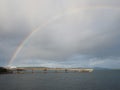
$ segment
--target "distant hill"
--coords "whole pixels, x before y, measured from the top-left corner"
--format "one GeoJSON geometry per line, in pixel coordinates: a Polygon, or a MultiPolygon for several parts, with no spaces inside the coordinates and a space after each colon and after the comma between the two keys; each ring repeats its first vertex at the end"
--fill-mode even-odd
{"type": "Polygon", "coordinates": [[[92,69],[97,70],[110,70],[112,69],[100,67],[95,67],[92,69]]]}
{"type": "MultiPolygon", "coordinates": [[[[92,69],[97,70],[112,70],[110,68],[106,68],[100,67],[92,67],[92,69]]],[[[89,67],[77,67],[80,68],[91,68],[89,67]]]]}

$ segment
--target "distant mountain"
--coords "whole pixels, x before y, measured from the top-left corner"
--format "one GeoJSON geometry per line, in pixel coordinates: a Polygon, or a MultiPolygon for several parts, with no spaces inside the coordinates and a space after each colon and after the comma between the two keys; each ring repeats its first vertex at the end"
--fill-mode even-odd
{"type": "Polygon", "coordinates": [[[97,67],[93,67],[94,70],[111,70],[109,68],[97,67]]]}

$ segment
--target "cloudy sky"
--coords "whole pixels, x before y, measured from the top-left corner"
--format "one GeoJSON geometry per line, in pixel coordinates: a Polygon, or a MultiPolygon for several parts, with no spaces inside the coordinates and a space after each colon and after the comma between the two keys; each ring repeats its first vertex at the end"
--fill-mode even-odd
{"type": "Polygon", "coordinates": [[[9,64],[13,66],[37,66],[60,67],[95,67],[116,68],[120,68],[120,39],[119,41],[120,35],[120,0],[0,0],[0,66],[5,66],[9,64]],[[11,59],[13,61],[10,63],[11,59]]]}

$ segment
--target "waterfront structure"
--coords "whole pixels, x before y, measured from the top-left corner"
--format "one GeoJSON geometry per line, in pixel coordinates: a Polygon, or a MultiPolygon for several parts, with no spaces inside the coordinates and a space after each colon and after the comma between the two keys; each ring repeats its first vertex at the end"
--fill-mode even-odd
{"type": "Polygon", "coordinates": [[[40,71],[47,72],[52,71],[59,72],[63,71],[61,72],[92,72],[94,70],[91,68],[53,68],[41,67],[43,68],[39,67],[27,67],[25,68],[19,68],[15,69],[21,71],[19,70],[24,71],[25,71],[29,70],[33,72],[32,73],[35,71],[40,71]]]}

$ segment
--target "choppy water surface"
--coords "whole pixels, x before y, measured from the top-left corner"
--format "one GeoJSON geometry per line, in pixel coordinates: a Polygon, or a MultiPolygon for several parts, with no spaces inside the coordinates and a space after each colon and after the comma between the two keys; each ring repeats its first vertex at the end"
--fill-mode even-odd
{"type": "Polygon", "coordinates": [[[61,72],[56,73],[52,72],[46,73],[35,73],[15,74],[4,74],[0,75],[0,90],[120,90],[120,70],[110,70],[102,71],[104,70],[100,70],[90,73],[85,73],[71,72],[67,73],[61,72]]]}

